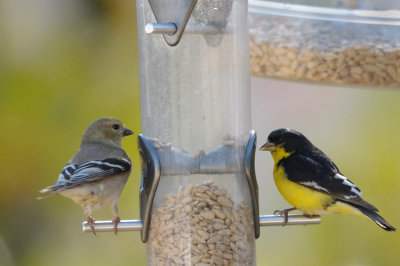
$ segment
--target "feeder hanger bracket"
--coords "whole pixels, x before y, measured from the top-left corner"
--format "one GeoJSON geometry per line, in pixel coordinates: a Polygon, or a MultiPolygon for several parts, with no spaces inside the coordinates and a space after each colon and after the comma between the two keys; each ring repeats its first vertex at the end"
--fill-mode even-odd
{"type": "Polygon", "coordinates": [[[147,23],[145,26],[145,31],[148,33],[157,34],[163,34],[164,41],[170,46],[176,46],[179,42],[185,29],[187,23],[192,13],[197,2],[197,0],[188,1],[186,0],[172,0],[168,1],[162,0],[148,0],[148,1],[152,10],[157,23],[147,23]],[[187,11],[182,17],[182,10],[187,11]]]}

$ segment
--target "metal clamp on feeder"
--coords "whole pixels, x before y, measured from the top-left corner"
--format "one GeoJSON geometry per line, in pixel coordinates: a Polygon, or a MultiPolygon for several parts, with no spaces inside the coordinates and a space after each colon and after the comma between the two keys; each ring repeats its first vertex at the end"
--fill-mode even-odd
{"type": "Polygon", "coordinates": [[[255,239],[259,238],[260,234],[259,206],[259,198],[258,185],[255,172],[255,168],[254,164],[255,160],[256,140],[257,141],[256,133],[253,129],[250,133],[250,137],[246,148],[245,157],[245,173],[249,187],[253,206],[254,227],[255,239]]]}
{"type": "Polygon", "coordinates": [[[160,169],[160,161],[156,151],[150,142],[140,133],[138,136],[138,145],[140,157],[141,158],[142,174],[140,192],[140,217],[142,222],[141,237],[142,241],[146,242],[148,238],[148,233],[150,224],[151,214],[151,210],[155,194],[159,181],[161,172],[160,169]]]}

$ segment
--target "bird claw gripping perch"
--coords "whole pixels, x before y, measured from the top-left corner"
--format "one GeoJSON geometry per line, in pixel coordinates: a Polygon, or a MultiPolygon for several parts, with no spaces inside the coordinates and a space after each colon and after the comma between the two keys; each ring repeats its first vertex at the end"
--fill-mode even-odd
{"type": "Polygon", "coordinates": [[[290,208],[288,209],[280,210],[276,210],[274,211],[274,215],[276,215],[284,217],[284,222],[282,226],[284,226],[288,224],[288,213],[291,211],[296,210],[296,208],[290,208]]]}
{"type": "Polygon", "coordinates": [[[118,225],[121,220],[120,219],[118,215],[117,217],[113,218],[112,222],[114,226],[114,234],[117,235],[118,229],[118,225]]]}
{"type": "Polygon", "coordinates": [[[87,222],[92,230],[93,233],[96,237],[95,226],[94,228],[95,220],[92,216],[89,216],[87,220],[87,222]]]}

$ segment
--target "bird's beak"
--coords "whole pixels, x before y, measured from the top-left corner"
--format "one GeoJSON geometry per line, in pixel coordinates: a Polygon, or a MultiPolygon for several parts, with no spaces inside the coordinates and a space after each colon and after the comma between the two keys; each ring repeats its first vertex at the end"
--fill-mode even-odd
{"type": "Polygon", "coordinates": [[[276,151],[276,145],[268,141],[259,149],[262,151],[272,151],[270,152],[276,151]]]}
{"type": "Polygon", "coordinates": [[[123,136],[128,136],[133,134],[135,133],[131,130],[127,128],[125,128],[123,132],[123,136]]]}

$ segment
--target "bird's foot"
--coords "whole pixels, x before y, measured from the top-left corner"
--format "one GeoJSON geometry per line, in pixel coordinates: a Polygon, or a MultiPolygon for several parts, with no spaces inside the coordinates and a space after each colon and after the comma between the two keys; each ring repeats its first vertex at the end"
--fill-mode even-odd
{"type": "Polygon", "coordinates": [[[304,212],[303,215],[304,216],[308,218],[314,218],[319,217],[319,215],[305,214],[304,212]]]}
{"type": "Polygon", "coordinates": [[[115,235],[117,235],[118,229],[118,224],[120,221],[120,219],[118,215],[117,217],[113,218],[112,222],[114,226],[114,231],[115,235]]]}
{"type": "Polygon", "coordinates": [[[296,208],[291,208],[287,209],[281,210],[276,210],[274,211],[274,215],[276,215],[283,216],[284,218],[284,222],[283,226],[287,225],[288,221],[288,213],[291,211],[296,210],[296,208]]]}
{"type": "Polygon", "coordinates": [[[95,219],[91,216],[89,216],[87,220],[87,222],[90,226],[90,227],[92,230],[95,236],[96,236],[95,228],[94,227],[95,219]]]}

